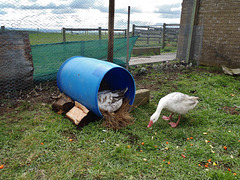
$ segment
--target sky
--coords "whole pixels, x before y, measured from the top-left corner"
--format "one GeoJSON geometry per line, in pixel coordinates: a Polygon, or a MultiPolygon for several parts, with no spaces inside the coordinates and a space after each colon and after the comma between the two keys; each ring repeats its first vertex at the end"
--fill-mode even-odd
{"type": "MultiPolygon", "coordinates": [[[[0,25],[12,28],[21,28],[44,29],[62,29],[63,27],[68,28],[96,28],[100,27],[104,28],[108,28],[108,12],[109,0],[0,0],[0,25]]],[[[127,29],[127,16],[128,6],[131,6],[130,24],[142,25],[156,26],[165,23],[180,23],[181,7],[182,0],[115,0],[115,7],[114,28],[120,28],[127,29]]]]}

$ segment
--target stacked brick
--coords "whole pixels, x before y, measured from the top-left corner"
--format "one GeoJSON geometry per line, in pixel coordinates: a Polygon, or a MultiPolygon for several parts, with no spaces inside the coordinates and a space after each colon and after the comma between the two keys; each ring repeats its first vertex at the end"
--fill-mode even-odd
{"type": "Polygon", "coordinates": [[[2,31],[0,34],[0,89],[0,93],[8,93],[11,95],[16,91],[20,89],[25,89],[33,85],[33,63],[31,53],[30,43],[29,40],[28,33],[24,32],[8,31],[2,31]]]}
{"type": "MultiPolygon", "coordinates": [[[[233,68],[240,67],[240,0],[199,0],[199,5],[196,17],[195,22],[191,53],[190,59],[198,61],[203,65],[214,66],[220,66],[224,65],[233,68]]],[[[190,26],[193,3],[193,0],[183,0],[182,8],[181,23],[180,35],[179,36],[178,59],[185,59],[186,51],[186,46],[188,38],[188,34],[190,26]]]]}

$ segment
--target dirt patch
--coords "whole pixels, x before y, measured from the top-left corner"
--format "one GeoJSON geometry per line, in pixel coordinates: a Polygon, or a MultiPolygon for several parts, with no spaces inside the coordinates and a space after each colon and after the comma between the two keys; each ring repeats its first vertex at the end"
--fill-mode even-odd
{"type": "Polygon", "coordinates": [[[240,113],[240,111],[235,110],[238,108],[232,107],[225,107],[227,106],[223,107],[223,111],[232,115],[239,115],[240,113]]]}
{"type": "Polygon", "coordinates": [[[59,94],[60,93],[57,87],[56,82],[57,81],[50,81],[52,82],[48,82],[36,84],[34,88],[25,90],[20,90],[13,93],[7,94],[1,94],[0,103],[0,115],[4,114],[5,113],[14,111],[18,106],[23,105],[30,109],[33,104],[41,103],[52,104],[59,94]]]}
{"type": "Polygon", "coordinates": [[[133,76],[136,83],[137,90],[143,88],[148,89],[152,91],[156,91],[166,84],[170,85],[173,89],[177,90],[179,88],[173,83],[172,82],[178,79],[179,74],[187,73],[189,70],[189,72],[193,70],[194,68],[190,65],[185,64],[187,63],[181,62],[172,61],[170,62],[166,61],[166,62],[157,63],[140,65],[132,66],[131,67],[130,71],[133,76]],[[151,74],[155,74],[152,77],[151,74]],[[161,72],[163,73],[158,73],[161,72]]]}

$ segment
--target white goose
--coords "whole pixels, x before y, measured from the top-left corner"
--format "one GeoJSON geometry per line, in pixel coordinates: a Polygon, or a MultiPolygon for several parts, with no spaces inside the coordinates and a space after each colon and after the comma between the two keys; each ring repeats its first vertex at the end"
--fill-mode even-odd
{"type": "Polygon", "coordinates": [[[172,122],[168,123],[174,128],[178,126],[181,116],[187,113],[188,113],[188,111],[193,109],[197,105],[198,101],[198,97],[192,96],[187,95],[179,92],[173,92],[160,99],[156,110],[154,114],[150,117],[150,121],[147,127],[149,128],[150,127],[157,121],[160,115],[162,110],[165,109],[173,113],[168,117],[166,116],[161,117],[165,120],[170,120],[174,113],[180,114],[179,115],[179,117],[176,123],[172,122]]]}

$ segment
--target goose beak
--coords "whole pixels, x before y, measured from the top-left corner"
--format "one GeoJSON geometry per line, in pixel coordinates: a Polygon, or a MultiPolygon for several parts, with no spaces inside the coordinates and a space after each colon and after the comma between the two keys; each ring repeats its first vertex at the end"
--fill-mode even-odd
{"type": "Polygon", "coordinates": [[[153,121],[151,120],[150,119],[148,126],[146,127],[150,128],[153,124],[153,121]]]}

